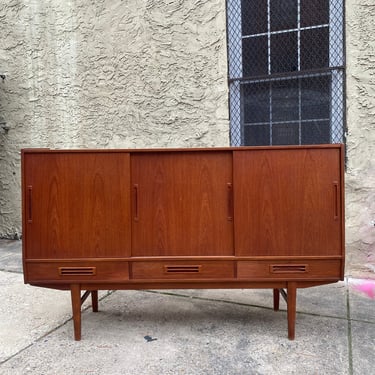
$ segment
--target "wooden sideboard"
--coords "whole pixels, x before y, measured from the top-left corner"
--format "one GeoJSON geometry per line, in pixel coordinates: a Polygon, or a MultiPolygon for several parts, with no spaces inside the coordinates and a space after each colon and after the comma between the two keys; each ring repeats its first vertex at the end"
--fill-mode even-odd
{"type": "Polygon", "coordinates": [[[287,300],[288,338],[293,339],[295,334],[296,300],[297,289],[335,282],[344,278],[344,145],[318,145],[314,146],[253,147],[188,149],[106,150],[68,150],[22,149],[23,253],[24,281],[34,286],[71,290],[75,340],[81,339],[81,304],[91,293],[93,310],[98,311],[98,290],[119,289],[238,288],[273,288],[274,309],[278,311],[280,294],[287,300]]]}

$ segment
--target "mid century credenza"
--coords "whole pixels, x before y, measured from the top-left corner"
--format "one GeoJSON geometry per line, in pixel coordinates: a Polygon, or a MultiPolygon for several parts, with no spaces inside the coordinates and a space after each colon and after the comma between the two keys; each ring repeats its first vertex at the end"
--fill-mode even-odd
{"type": "Polygon", "coordinates": [[[81,304],[91,293],[93,310],[98,311],[98,290],[205,288],[269,288],[273,290],[274,309],[278,311],[280,294],[287,300],[288,337],[294,340],[297,289],[337,282],[344,278],[344,145],[174,149],[74,150],[22,149],[23,252],[24,282],[42,287],[70,290],[71,294],[75,340],[81,339],[81,304]]]}

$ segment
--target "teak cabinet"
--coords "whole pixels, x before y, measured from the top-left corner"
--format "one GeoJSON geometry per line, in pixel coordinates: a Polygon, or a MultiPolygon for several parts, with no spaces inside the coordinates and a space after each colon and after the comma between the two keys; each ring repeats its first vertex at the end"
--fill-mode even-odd
{"type": "Polygon", "coordinates": [[[23,245],[24,281],[35,286],[71,290],[75,340],[81,339],[81,304],[91,294],[94,312],[98,310],[97,290],[106,289],[221,288],[273,288],[274,309],[278,311],[280,294],[286,299],[288,311],[288,338],[294,339],[297,289],[335,282],[344,278],[344,150],[342,145],[321,145],[315,146],[251,147],[195,149],[103,150],[68,150],[22,149],[23,245]]]}

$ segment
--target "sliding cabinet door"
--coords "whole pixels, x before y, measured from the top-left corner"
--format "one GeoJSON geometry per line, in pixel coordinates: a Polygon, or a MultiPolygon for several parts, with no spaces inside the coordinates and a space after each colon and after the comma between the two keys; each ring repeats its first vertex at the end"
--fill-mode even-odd
{"type": "Polygon", "coordinates": [[[235,233],[236,255],[243,256],[285,256],[342,255],[342,249],[343,225],[342,227],[343,211],[341,196],[342,152],[341,147],[313,148],[276,148],[240,151],[234,151],[234,189],[235,233]]]}
{"type": "Polygon", "coordinates": [[[136,153],[132,154],[131,159],[133,198],[133,206],[132,211],[133,221],[132,256],[166,256],[233,255],[232,189],[232,152],[217,151],[213,152],[194,151],[182,152],[156,152],[136,153]]]}
{"type": "Polygon", "coordinates": [[[23,179],[25,250],[27,259],[42,259],[119,257],[130,255],[130,236],[131,231],[130,220],[130,196],[129,153],[83,152],[46,152],[24,152],[23,157],[23,179]]]}

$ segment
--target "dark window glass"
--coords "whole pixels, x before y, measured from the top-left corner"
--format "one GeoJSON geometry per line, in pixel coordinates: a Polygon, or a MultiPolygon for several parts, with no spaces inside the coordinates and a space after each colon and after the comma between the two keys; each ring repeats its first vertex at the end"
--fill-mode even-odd
{"type": "Polygon", "coordinates": [[[270,4],[270,19],[271,31],[276,31],[280,30],[293,29],[297,28],[297,0],[272,0],[270,4]]]}
{"type": "Polygon", "coordinates": [[[330,143],[330,121],[328,120],[326,121],[315,121],[303,122],[302,125],[301,144],[319,144],[330,143]]]}
{"type": "Polygon", "coordinates": [[[298,70],[298,62],[297,39],[297,32],[288,32],[279,34],[271,35],[271,73],[290,72],[298,70]]]}
{"type": "Polygon", "coordinates": [[[274,124],[272,127],[272,144],[275,145],[284,145],[299,144],[299,128],[298,124],[274,124]]]}
{"type": "Polygon", "coordinates": [[[244,119],[244,123],[253,123],[270,122],[270,111],[269,107],[270,103],[270,87],[269,83],[251,83],[243,86],[244,119]]]}
{"type": "Polygon", "coordinates": [[[316,25],[327,24],[329,23],[329,0],[301,0],[301,27],[316,26],[316,25]]]}
{"type": "Polygon", "coordinates": [[[272,83],[272,122],[283,121],[291,121],[299,119],[299,93],[298,80],[294,79],[288,80],[276,81],[272,83]]]}
{"type": "Polygon", "coordinates": [[[320,68],[329,67],[329,31],[328,27],[306,30],[301,31],[301,70],[315,69],[320,68]]]}
{"type": "Polygon", "coordinates": [[[246,77],[257,75],[263,75],[268,74],[268,57],[267,36],[262,36],[260,37],[255,37],[243,39],[242,44],[243,76],[246,77]]]}
{"type": "Polygon", "coordinates": [[[331,83],[330,76],[317,76],[319,77],[314,77],[302,79],[301,84],[301,116],[302,120],[309,119],[326,119],[330,117],[330,91],[331,83]]]}
{"type": "Polygon", "coordinates": [[[242,35],[250,35],[262,33],[267,33],[267,0],[257,0],[255,1],[242,1],[241,6],[242,30],[242,35]]]}
{"type": "Polygon", "coordinates": [[[244,129],[244,137],[245,145],[252,146],[260,146],[269,145],[270,143],[270,130],[269,125],[251,125],[249,126],[245,126],[244,129]]]}
{"type": "Polygon", "coordinates": [[[232,144],[259,145],[319,144],[341,141],[344,122],[342,109],[344,105],[343,86],[343,67],[333,68],[342,63],[343,43],[343,18],[344,0],[240,0],[229,4],[228,28],[233,45],[228,45],[228,53],[230,57],[230,73],[231,107],[232,144]],[[242,77],[232,76],[241,71],[242,77]],[[240,23],[242,36],[238,34],[240,23]]]}

